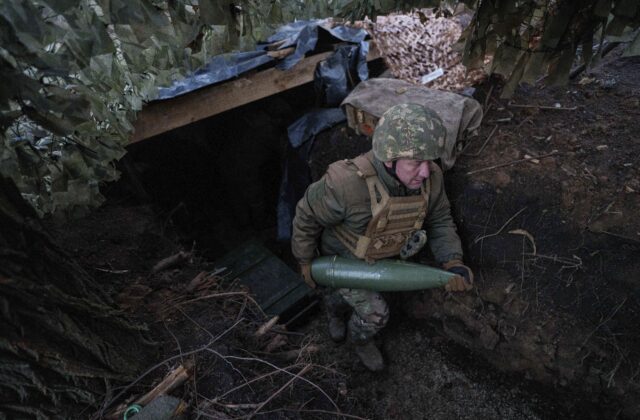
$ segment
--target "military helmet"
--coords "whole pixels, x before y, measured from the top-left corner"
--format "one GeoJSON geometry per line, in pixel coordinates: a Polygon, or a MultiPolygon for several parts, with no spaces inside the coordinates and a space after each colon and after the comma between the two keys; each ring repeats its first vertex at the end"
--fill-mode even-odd
{"type": "Polygon", "coordinates": [[[444,153],[446,130],[440,117],[432,110],[417,104],[398,104],[388,109],[379,120],[373,135],[372,146],[374,156],[381,161],[385,162],[400,159],[425,160],[434,160],[441,157],[444,153]]]}

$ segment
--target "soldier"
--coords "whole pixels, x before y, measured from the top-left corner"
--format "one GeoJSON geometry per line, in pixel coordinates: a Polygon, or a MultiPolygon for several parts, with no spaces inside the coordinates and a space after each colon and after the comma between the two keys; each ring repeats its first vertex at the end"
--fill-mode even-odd
{"type": "MultiPolygon", "coordinates": [[[[352,160],[339,161],[331,164],[323,177],[311,185],[297,205],[293,226],[292,251],[299,264],[304,280],[312,287],[316,287],[311,275],[310,263],[318,251],[323,255],[333,255],[370,261],[418,252],[413,239],[422,238],[421,246],[427,241],[435,258],[445,269],[457,274],[445,287],[451,291],[470,290],[473,282],[473,273],[462,261],[462,249],[444,189],[442,171],[433,161],[441,156],[444,150],[446,131],[440,118],[434,111],[417,104],[399,104],[388,109],[378,121],[373,137],[371,151],[352,160]]],[[[388,305],[379,292],[366,290],[341,288],[325,298],[331,338],[335,341],[343,341],[347,333],[346,316],[351,312],[348,324],[348,333],[356,353],[369,370],[378,371],[384,368],[382,355],[372,340],[375,334],[385,326],[389,317],[388,305]]]]}

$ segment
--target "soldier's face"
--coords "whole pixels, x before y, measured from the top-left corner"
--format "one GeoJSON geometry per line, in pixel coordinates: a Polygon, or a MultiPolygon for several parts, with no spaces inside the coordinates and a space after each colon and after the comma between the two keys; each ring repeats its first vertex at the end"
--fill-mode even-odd
{"type": "MultiPolygon", "coordinates": [[[[422,184],[430,175],[429,161],[423,160],[398,159],[396,166],[396,175],[401,182],[409,189],[418,189],[422,184]]],[[[385,165],[390,168],[392,167],[392,162],[385,162],[385,165]]]]}

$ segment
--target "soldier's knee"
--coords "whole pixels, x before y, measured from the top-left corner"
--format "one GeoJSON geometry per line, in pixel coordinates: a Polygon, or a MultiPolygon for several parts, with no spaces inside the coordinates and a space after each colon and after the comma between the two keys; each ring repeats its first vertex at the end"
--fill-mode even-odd
{"type": "Polygon", "coordinates": [[[368,307],[360,315],[370,323],[375,325],[380,328],[384,327],[388,321],[389,317],[389,309],[388,305],[385,301],[380,294],[376,294],[370,301],[368,307]]]}
{"type": "Polygon", "coordinates": [[[341,289],[340,294],[344,299],[353,309],[361,328],[374,330],[378,330],[386,325],[389,318],[389,309],[386,302],[380,293],[366,290],[356,289],[341,289]]]}
{"type": "Polygon", "coordinates": [[[370,339],[382,329],[386,324],[389,317],[388,312],[374,313],[369,313],[363,316],[362,314],[354,311],[349,321],[349,331],[351,340],[355,343],[364,342],[370,339]]]}
{"type": "Polygon", "coordinates": [[[375,304],[370,305],[364,310],[360,311],[356,310],[357,314],[362,320],[362,322],[371,326],[374,328],[379,329],[383,328],[387,323],[389,319],[389,310],[387,304],[382,300],[379,302],[375,302],[375,304]]]}
{"type": "Polygon", "coordinates": [[[388,310],[384,310],[386,311],[377,311],[373,313],[367,315],[366,319],[367,319],[368,323],[373,324],[377,327],[379,328],[383,328],[387,323],[389,319],[389,314],[388,310]]]}

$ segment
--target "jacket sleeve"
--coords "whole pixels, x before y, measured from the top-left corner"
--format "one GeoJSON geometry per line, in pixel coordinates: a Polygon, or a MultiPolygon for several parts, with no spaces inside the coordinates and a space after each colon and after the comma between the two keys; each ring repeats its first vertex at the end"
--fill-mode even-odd
{"type": "Polygon", "coordinates": [[[443,263],[455,259],[462,259],[463,255],[461,243],[456,227],[451,214],[450,204],[445,192],[442,171],[437,166],[433,172],[430,198],[425,225],[429,245],[434,256],[439,263],[443,263]]]}
{"type": "Polygon", "coordinates": [[[298,202],[292,228],[292,251],[295,258],[301,263],[310,263],[315,256],[321,234],[324,228],[340,224],[344,220],[346,212],[344,202],[343,191],[335,187],[340,184],[335,182],[329,174],[325,174],[320,180],[310,185],[302,199],[298,202]]]}

